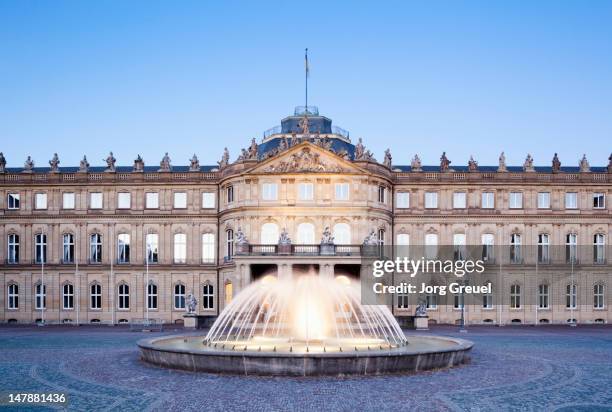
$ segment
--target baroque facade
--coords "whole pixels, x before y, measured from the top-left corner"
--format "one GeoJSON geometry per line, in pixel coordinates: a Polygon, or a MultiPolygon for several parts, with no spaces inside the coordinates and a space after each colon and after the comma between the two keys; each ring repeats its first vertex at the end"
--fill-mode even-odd
{"type": "MultiPolygon", "coordinates": [[[[562,166],[556,153],[549,167],[537,167],[529,154],[522,166],[507,166],[502,152],[497,166],[480,166],[472,157],[466,166],[455,166],[443,152],[439,166],[424,166],[416,155],[409,166],[394,165],[388,149],[379,163],[362,142],[352,143],[346,131],[331,126],[331,121],[309,106],[282,120],[281,126],[266,132],[260,144],[253,140],[233,162],[227,149],[216,166],[201,166],[195,154],[187,166],[174,166],[167,152],[158,166],[147,166],[139,155],[131,166],[117,166],[111,152],[104,167],[92,167],[85,156],[78,167],[62,167],[56,153],[45,167],[37,167],[29,156],[22,168],[7,168],[4,156],[0,153],[0,307],[0,322],[29,323],[44,319],[47,323],[127,323],[148,317],[171,323],[182,322],[187,296],[192,292],[198,299],[197,313],[214,317],[244,286],[274,270],[280,276],[315,268],[325,277],[339,273],[359,277],[363,243],[406,246],[478,245],[488,257],[492,270],[489,279],[498,294],[463,306],[456,299],[446,306],[431,296],[426,300],[431,321],[456,324],[463,313],[469,323],[605,323],[610,321],[611,279],[608,242],[612,234],[612,156],[607,166],[591,167],[584,155],[574,167],[562,166]]],[[[395,296],[392,311],[399,317],[413,314],[419,302],[407,296],[395,296]]]]}

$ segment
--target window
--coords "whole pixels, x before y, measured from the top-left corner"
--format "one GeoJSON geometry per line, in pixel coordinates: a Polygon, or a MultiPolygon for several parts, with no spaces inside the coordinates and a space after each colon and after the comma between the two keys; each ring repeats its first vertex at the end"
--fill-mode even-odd
{"type": "Polygon", "coordinates": [[[47,251],[47,236],[41,233],[35,234],[35,263],[41,264],[46,263],[47,251]]]}
{"type": "Polygon", "coordinates": [[[408,192],[397,192],[396,195],[396,207],[399,208],[409,208],[410,206],[410,193],[408,192]]]}
{"type": "Polygon", "coordinates": [[[510,286],[510,308],[514,309],[518,309],[521,308],[521,289],[520,285],[516,284],[514,284],[510,286]]]}
{"type": "Polygon", "coordinates": [[[62,263],[74,263],[75,247],[74,235],[66,232],[63,236],[63,246],[62,263]]]}
{"type": "Polygon", "coordinates": [[[158,306],[158,289],[157,285],[152,282],[149,282],[147,289],[147,308],[151,310],[157,310],[158,306]]]}
{"type": "Polygon", "coordinates": [[[438,303],[437,305],[438,295],[436,294],[430,294],[426,295],[426,308],[432,310],[436,310],[438,305],[438,303]]]}
{"type": "Polygon", "coordinates": [[[75,209],[75,193],[63,193],[62,197],[63,197],[62,205],[63,209],[75,209]]]}
{"type": "Polygon", "coordinates": [[[538,305],[539,309],[549,309],[549,285],[547,284],[540,284],[538,287],[538,305]]]}
{"type": "Polygon", "coordinates": [[[62,296],[63,306],[62,306],[64,310],[70,310],[74,309],[74,286],[70,283],[65,283],[62,287],[62,296]]]}
{"type": "Polygon", "coordinates": [[[425,239],[425,257],[429,259],[432,259],[437,257],[438,247],[438,235],[436,234],[426,234],[425,239]]]}
{"type": "Polygon", "coordinates": [[[211,192],[203,192],[202,195],[202,208],[215,208],[215,193],[211,192]]]}
{"type": "Polygon", "coordinates": [[[9,192],[7,201],[9,210],[16,210],[20,208],[20,194],[18,193],[10,193],[9,192]]]}
{"type": "Polygon", "coordinates": [[[207,282],[203,285],[202,304],[202,308],[207,310],[214,309],[214,289],[213,285],[207,282]]]}
{"type": "Polygon", "coordinates": [[[605,294],[604,293],[605,289],[603,283],[598,283],[593,286],[594,298],[593,305],[594,309],[604,309],[605,305],[604,304],[604,298],[605,294]]]}
{"type": "Polygon", "coordinates": [[[155,192],[149,192],[145,193],[145,208],[148,209],[158,209],[159,207],[159,193],[155,192]]]}
{"type": "Polygon", "coordinates": [[[545,264],[550,262],[550,235],[546,234],[538,234],[538,263],[543,263],[545,264]]]}
{"type": "Polygon", "coordinates": [[[577,194],[576,192],[569,192],[565,193],[565,208],[568,209],[577,209],[578,207],[577,194]]]}
{"type": "Polygon", "coordinates": [[[298,225],[297,236],[297,244],[315,244],[315,232],[314,225],[310,223],[302,223],[298,225]]]}
{"type": "Polygon", "coordinates": [[[214,234],[210,233],[202,234],[202,263],[215,263],[215,243],[214,234]]]}
{"type": "Polygon", "coordinates": [[[383,186],[378,186],[378,202],[382,203],[386,203],[386,188],[383,186]]]}
{"type": "Polygon", "coordinates": [[[436,192],[425,192],[425,208],[431,209],[439,207],[438,206],[438,193],[436,192]]]}
{"type": "Polygon", "coordinates": [[[17,284],[12,283],[8,285],[7,290],[7,308],[10,309],[19,309],[19,288],[17,284]]]}
{"type": "Polygon", "coordinates": [[[593,208],[596,209],[604,209],[605,207],[605,194],[603,193],[594,193],[593,196],[593,208]]]}
{"type": "Polygon", "coordinates": [[[131,193],[125,192],[121,192],[119,193],[118,194],[118,202],[117,207],[120,209],[130,209],[131,207],[131,193]]]}
{"type": "MultiPolygon", "coordinates": [[[[491,293],[486,293],[482,295],[482,308],[485,309],[492,309],[493,307],[493,297],[491,293]]],[[[488,284],[490,282],[485,282],[485,284],[488,284]]]]}
{"type": "Polygon", "coordinates": [[[573,309],[577,308],[577,285],[572,283],[573,284],[568,284],[566,287],[566,308],[573,309]]]}
{"type": "Polygon", "coordinates": [[[174,285],[174,308],[177,309],[185,309],[185,285],[181,283],[179,283],[174,285]]]}
{"type": "Polygon", "coordinates": [[[263,184],[262,185],[262,199],[265,200],[277,200],[278,195],[277,190],[277,184],[275,183],[265,183],[263,184]]]}
{"type": "Polygon", "coordinates": [[[396,251],[398,256],[401,257],[408,257],[409,255],[410,235],[405,233],[401,233],[396,235],[396,251]]]}
{"type": "Polygon", "coordinates": [[[454,309],[463,309],[464,305],[464,295],[460,294],[456,294],[458,295],[454,295],[454,309]]]}
{"type": "Polygon", "coordinates": [[[466,193],[464,192],[456,192],[454,193],[453,194],[453,208],[456,209],[465,209],[467,201],[466,200],[466,193]]]}
{"type": "Polygon", "coordinates": [[[509,195],[509,208],[512,209],[521,209],[523,206],[523,193],[521,192],[511,192],[509,195]]]}
{"type": "Polygon", "coordinates": [[[381,248],[381,253],[382,251],[382,247],[384,246],[385,242],[385,230],[381,228],[381,229],[378,230],[378,242],[381,248]]]}
{"type": "Polygon", "coordinates": [[[466,235],[461,233],[457,233],[453,235],[453,252],[455,260],[463,260],[467,257],[466,244],[466,235]]]}
{"type": "Polygon", "coordinates": [[[400,309],[407,309],[409,305],[409,303],[408,294],[398,294],[397,297],[397,307],[400,309]]]}
{"type": "Polygon", "coordinates": [[[550,193],[548,192],[539,192],[537,198],[537,208],[540,209],[548,209],[551,207],[550,202],[550,193]]]}
{"type": "Polygon", "coordinates": [[[230,229],[226,231],[226,258],[231,259],[234,254],[234,237],[233,230],[230,229]]]}
{"type": "Polygon", "coordinates": [[[90,263],[102,263],[102,235],[98,233],[94,233],[90,235],[90,263]]]}
{"type": "Polygon", "coordinates": [[[174,263],[181,264],[186,263],[186,246],[187,241],[186,238],[186,234],[180,233],[174,234],[174,263]]]}
{"type": "Polygon", "coordinates": [[[299,183],[298,190],[298,196],[299,200],[313,200],[314,196],[314,187],[313,183],[305,182],[307,183],[299,183]]]}
{"type": "Polygon", "coordinates": [[[481,208],[488,209],[493,209],[494,207],[494,192],[483,192],[481,198],[481,208]]]}
{"type": "Polygon", "coordinates": [[[90,287],[90,309],[92,309],[97,310],[102,308],[102,289],[101,285],[97,283],[93,283],[90,287]]]}
{"type": "Polygon", "coordinates": [[[125,233],[118,234],[118,241],[117,246],[118,244],[117,259],[118,263],[130,263],[130,235],[125,233]]]}
{"type": "Polygon", "coordinates": [[[225,290],[225,303],[226,305],[230,304],[233,298],[233,286],[231,281],[227,281],[224,288],[225,290]]]}
{"type": "Polygon", "coordinates": [[[47,194],[45,193],[36,193],[35,196],[35,209],[42,210],[47,209],[47,194]]]}
{"type": "Polygon", "coordinates": [[[39,310],[46,309],[46,286],[41,283],[37,283],[35,287],[35,309],[39,310]]]}
{"type": "Polygon", "coordinates": [[[90,194],[90,209],[102,209],[103,207],[103,194],[100,192],[93,192],[91,193],[90,194]]]}
{"type": "Polygon", "coordinates": [[[605,234],[594,234],[594,243],[593,250],[594,254],[593,257],[595,263],[601,264],[605,262],[605,234]]]}
{"type": "Polygon", "coordinates": [[[158,241],[158,234],[148,233],[145,240],[146,241],[147,259],[147,263],[158,263],[159,258],[158,241]]]}
{"type": "Polygon", "coordinates": [[[10,264],[14,264],[19,262],[19,254],[20,250],[19,235],[15,234],[8,234],[8,251],[7,262],[10,264]]]}
{"type": "Polygon", "coordinates": [[[226,197],[227,203],[232,203],[234,200],[234,192],[233,185],[232,187],[231,185],[226,188],[226,197]]]}
{"type": "Polygon", "coordinates": [[[522,262],[521,239],[521,235],[516,233],[511,235],[510,250],[510,257],[511,263],[520,263],[522,262]]]}
{"type": "Polygon", "coordinates": [[[577,234],[570,233],[566,235],[566,263],[577,263],[577,234]]]}
{"type": "Polygon", "coordinates": [[[335,200],[349,200],[349,183],[336,183],[335,186],[335,200]]]}
{"type": "Polygon", "coordinates": [[[187,207],[187,193],[185,192],[175,192],[174,195],[174,202],[173,204],[175,209],[186,209],[187,207]]]}
{"type": "Polygon", "coordinates": [[[351,229],[349,224],[345,223],[338,223],[334,225],[333,230],[334,242],[338,245],[347,245],[351,244],[351,229]]]}
{"type": "Polygon", "coordinates": [[[129,285],[125,283],[121,283],[118,287],[118,308],[122,310],[127,310],[130,306],[129,285]]]}
{"type": "Polygon", "coordinates": [[[486,233],[481,235],[482,251],[482,260],[485,262],[492,262],[494,259],[494,234],[486,233]]]}
{"type": "Polygon", "coordinates": [[[278,226],[274,223],[269,222],[262,225],[261,232],[261,236],[260,240],[262,244],[270,245],[274,245],[278,243],[279,234],[278,226]]]}

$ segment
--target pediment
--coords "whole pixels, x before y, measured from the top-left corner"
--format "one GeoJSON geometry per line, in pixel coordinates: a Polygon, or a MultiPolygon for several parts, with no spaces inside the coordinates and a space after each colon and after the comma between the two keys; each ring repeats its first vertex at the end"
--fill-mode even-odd
{"type": "Polygon", "coordinates": [[[340,157],[309,142],[303,142],[280,154],[265,160],[249,171],[249,173],[346,173],[363,172],[362,168],[357,167],[350,162],[340,157]]]}

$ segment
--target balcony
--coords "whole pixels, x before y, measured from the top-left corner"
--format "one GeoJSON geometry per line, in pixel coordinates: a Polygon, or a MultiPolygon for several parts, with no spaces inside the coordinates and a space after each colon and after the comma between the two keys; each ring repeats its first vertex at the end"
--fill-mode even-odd
{"type": "Polygon", "coordinates": [[[237,247],[236,255],[241,256],[331,256],[360,256],[364,255],[362,245],[328,245],[312,244],[302,245],[298,244],[282,245],[251,244],[241,245],[237,247]]]}

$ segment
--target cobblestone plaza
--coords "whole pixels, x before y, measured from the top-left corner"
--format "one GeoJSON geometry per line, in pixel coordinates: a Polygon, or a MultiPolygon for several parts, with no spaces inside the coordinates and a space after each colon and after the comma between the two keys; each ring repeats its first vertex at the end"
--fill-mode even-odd
{"type": "MultiPolygon", "coordinates": [[[[565,326],[515,327],[472,327],[467,334],[460,334],[455,327],[437,327],[426,333],[446,336],[467,337],[475,343],[470,364],[452,370],[431,372],[415,375],[397,375],[351,378],[261,378],[204,374],[162,369],[145,364],[139,360],[136,340],[160,333],[131,332],[125,327],[26,327],[4,327],[0,329],[0,386],[3,391],[39,392],[65,392],[68,396],[68,409],[75,410],[343,410],[349,411],[390,410],[431,410],[454,411],[467,410],[612,411],[612,330],[607,326],[580,326],[576,328],[565,326]]],[[[164,334],[182,333],[182,329],[165,331],[164,334]]]]}

